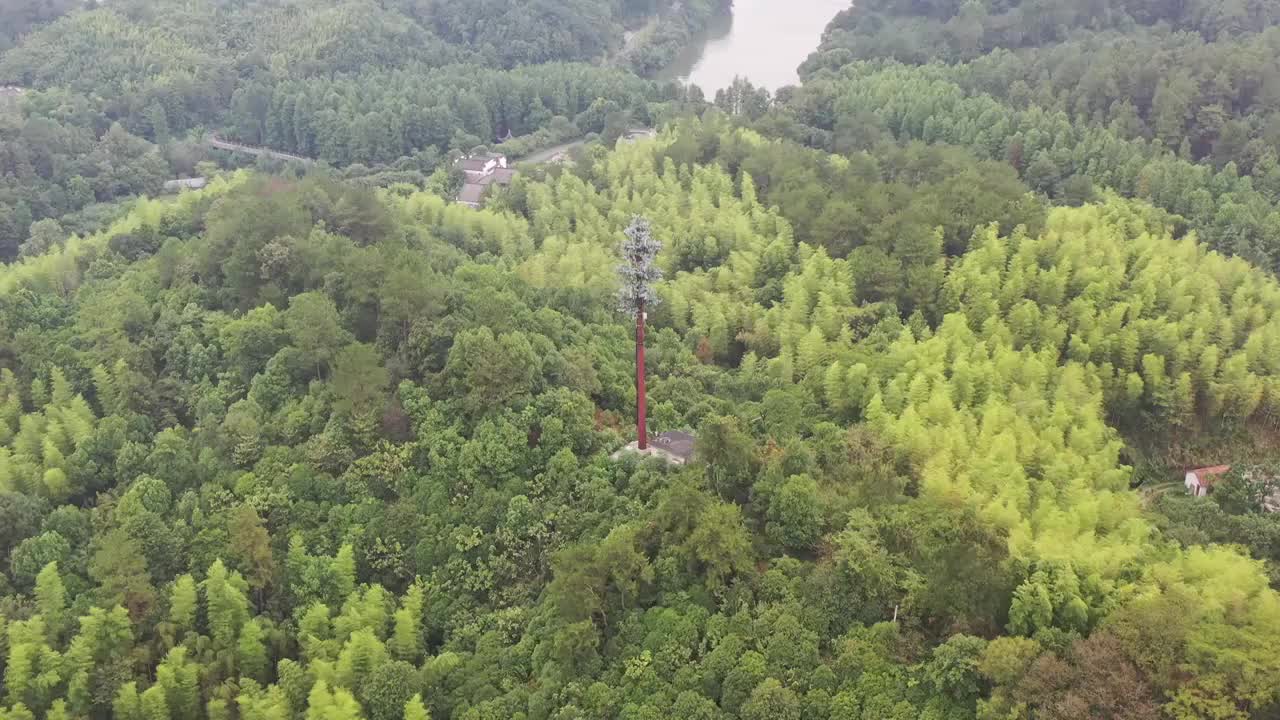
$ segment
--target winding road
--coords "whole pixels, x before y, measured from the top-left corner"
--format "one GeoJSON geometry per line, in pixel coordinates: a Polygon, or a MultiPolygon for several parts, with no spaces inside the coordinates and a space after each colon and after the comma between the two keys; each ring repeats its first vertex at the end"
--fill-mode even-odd
{"type": "MultiPolygon", "coordinates": [[[[283,152],[260,146],[249,145],[226,140],[211,132],[206,138],[206,143],[212,148],[281,160],[300,162],[306,164],[318,163],[316,159],[283,152]]],[[[524,164],[533,164],[547,162],[559,154],[585,143],[585,138],[579,138],[574,140],[543,149],[518,158],[513,157],[511,161],[524,164]]],[[[650,128],[633,128],[630,132],[650,131],[650,128]]],[[[499,145],[495,149],[502,149],[499,145]]]]}
{"type": "MultiPolygon", "coordinates": [[[[283,152],[260,146],[249,145],[226,140],[219,137],[215,134],[211,134],[206,137],[206,144],[213,148],[257,156],[263,156],[275,159],[300,162],[309,164],[317,162],[316,159],[283,152]]],[[[584,139],[581,138],[540,150],[523,157],[513,159],[513,161],[523,163],[541,163],[549,160],[559,153],[567,151],[584,143],[584,139]]]]}

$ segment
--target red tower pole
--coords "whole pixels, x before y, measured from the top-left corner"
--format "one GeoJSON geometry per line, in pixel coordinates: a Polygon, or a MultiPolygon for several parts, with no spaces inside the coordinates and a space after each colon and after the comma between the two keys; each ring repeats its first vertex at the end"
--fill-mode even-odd
{"type": "Polygon", "coordinates": [[[636,371],[637,411],[636,415],[638,448],[645,451],[648,446],[646,409],[645,362],[645,313],[643,301],[641,302],[637,311],[636,326],[636,371]]]}

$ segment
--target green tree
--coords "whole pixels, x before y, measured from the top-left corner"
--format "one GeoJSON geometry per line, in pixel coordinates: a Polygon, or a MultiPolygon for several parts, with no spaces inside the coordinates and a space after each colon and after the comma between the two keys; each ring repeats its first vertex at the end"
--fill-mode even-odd
{"type": "Polygon", "coordinates": [[[175,635],[180,638],[184,634],[195,630],[196,615],[198,607],[198,599],[196,583],[190,574],[184,574],[175,579],[171,592],[169,620],[174,627],[175,635]]]}
{"type": "Polygon", "coordinates": [[[815,547],[823,533],[823,521],[817,483],[809,476],[793,476],[784,482],[769,506],[769,537],[795,551],[806,551],[815,547]]]}
{"type": "Polygon", "coordinates": [[[67,695],[71,711],[77,714],[108,711],[124,686],[133,676],[130,660],[134,647],[134,631],[129,615],[123,607],[117,606],[109,611],[91,607],[88,614],[80,618],[80,631],[70,644],[65,659],[68,672],[67,695]]]}
{"type": "Polygon", "coordinates": [[[155,603],[155,591],[147,568],[146,557],[135,540],[123,530],[115,529],[103,536],[90,562],[89,575],[100,585],[102,597],[108,604],[125,606],[131,618],[137,620],[149,614],[155,603]]]}
{"type": "Polygon", "coordinates": [[[363,629],[352,633],[338,657],[335,677],[338,684],[344,687],[360,687],[362,680],[369,677],[374,670],[389,661],[389,655],[384,644],[371,630],[363,629]]]}
{"type": "Polygon", "coordinates": [[[799,720],[801,716],[801,702],[794,692],[784,687],[776,678],[767,678],[756,687],[742,707],[741,716],[745,720],[799,720]]]}
{"type": "Polygon", "coordinates": [[[275,564],[271,547],[271,538],[261,518],[253,507],[248,505],[241,505],[232,512],[229,522],[230,551],[238,566],[243,569],[249,586],[261,596],[263,591],[273,583],[275,574],[275,564]]]}
{"type": "Polygon", "coordinates": [[[11,554],[12,579],[22,586],[31,587],[41,571],[51,563],[65,564],[71,556],[71,549],[67,540],[56,532],[44,532],[39,535],[22,540],[11,554]]]}
{"type": "Polygon", "coordinates": [[[754,447],[749,437],[740,429],[736,420],[731,418],[716,418],[703,423],[698,432],[698,456],[712,486],[725,498],[743,498],[754,481],[754,447]]]}
{"type": "Polygon", "coordinates": [[[420,686],[419,675],[415,667],[404,661],[394,660],[377,665],[360,683],[358,693],[361,705],[365,710],[369,720],[401,720],[415,697],[421,703],[419,691],[420,686]]]}
{"type": "Polygon", "coordinates": [[[112,709],[113,717],[123,720],[147,720],[143,713],[140,695],[137,690],[137,683],[132,681],[122,685],[113,702],[112,709]]]}
{"type": "Polygon", "coordinates": [[[317,292],[309,292],[292,297],[289,307],[282,315],[283,325],[293,344],[315,371],[316,376],[322,375],[330,366],[339,348],[346,344],[348,334],[341,324],[336,306],[330,298],[317,292]]]}
{"type": "Polygon", "coordinates": [[[352,343],[339,352],[336,359],[333,380],[336,395],[335,408],[340,412],[355,415],[366,415],[381,408],[388,382],[388,375],[377,354],[371,346],[361,343],[352,343]]]}
{"type": "Polygon", "coordinates": [[[175,717],[198,717],[201,705],[200,666],[188,658],[187,647],[175,647],[166,654],[163,660],[156,668],[156,682],[164,689],[168,706],[175,717]]]}
{"type": "Polygon", "coordinates": [[[714,590],[722,589],[733,576],[749,573],[752,566],[750,538],[744,526],[740,508],[730,503],[714,503],[707,507],[699,517],[688,542],[692,555],[697,559],[705,576],[708,588],[714,590]]]}
{"type": "Polygon", "coordinates": [[[443,373],[449,395],[461,398],[463,408],[469,417],[478,418],[502,408],[520,408],[530,397],[540,372],[540,365],[526,334],[519,332],[496,335],[488,328],[462,331],[455,337],[443,373]]]}
{"type": "Polygon", "coordinates": [[[58,570],[58,563],[54,561],[45,566],[36,577],[35,590],[36,602],[49,634],[49,643],[55,646],[59,644],[59,637],[67,630],[67,601],[65,588],[58,570]]]}
{"type": "Polygon", "coordinates": [[[265,645],[262,627],[255,618],[245,623],[240,629],[236,647],[237,665],[241,676],[264,682],[269,662],[265,645]]]}
{"type": "Polygon", "coordinates": [[[307,708],[305,716],[306,720],[358,720],[362,717],[360,705],[349,692],[341,688],[336,688],[331,691],[327,683],[323,680],[318,680],[309,695],[307,708]]]}
{"type": "Polygon", "coordinates": [[[430,714],[423,702],[422,695],[419,693],[413,695],[406,703],[404,708],[403,715],[403,720],[431,720],[430,714]]]}
{"type": "Polygon", "coordinates": [[[215,646],[226,651],[233,650],[236,646],[236,640],[242,628],[249,619],[249,603],[245,593],[247,586],[239,573],[229,572],[221,560],[216,560],[210,567],[204,580],[201,584],[205,599],[209,630],[215,646]]]}
{"type": "Polygon", "coordinates": [[[143,720],[169,720],[170,714],[163,688],[157,685],[153,685],[141,694],[141,712],[143,720]]]}
{"type": "Polygon", "coordinates": [[[265,305],[249,311],[242,316],[227,323],[222,327],[221,336],[227,356],[246,382],[267,367],[267,363],[286,343],[291,333],[286,327],[279,311],[272,305],[265,305]]]}
{"type": "Polygon", "coordinates": [[[396,659],[413,663],[419,661],[424,649],[424,645],[421,627],[425,600],[424,587],[420,581],[410,585],[401,603],[401,607],[394,613],[393,631],[389,644],[392,654],[396,659]]]}
{"type": "Polygon", "coordinates": [[[19,248],[19,256],[30,257],[43,254],[56,247],[66,240],[67,234],[57,220],[48,218],[37,221],[31,225],[27,240],[19,248]]]}
{"type": "Polygon", "coordinates": [[[962,635],[955,635],[933,650],[932,656],[925,668],[925,676],[939,693],[948,695],[966,705],[976,702],[982,688],[979,678],[979,667],[987,646],[986,641],[977,637],[962,635]]]}

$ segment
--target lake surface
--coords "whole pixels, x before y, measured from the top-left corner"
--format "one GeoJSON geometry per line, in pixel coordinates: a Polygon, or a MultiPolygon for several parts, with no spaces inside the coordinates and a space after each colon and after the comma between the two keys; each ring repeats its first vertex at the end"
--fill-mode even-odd
{"type": "Polygon", "coordinates": [[[716,17],[706,31],[667,68],[657,75],[660,80],[678,80],[698,85],[710,99],[717,90],[731,85],[735,76],[741,76],[772,91],[786,85],[798,83],[797,67],[818,47],[824,29],[837,13],[851,6],[850,0],[735,0],[732,11],[716,17]]]}

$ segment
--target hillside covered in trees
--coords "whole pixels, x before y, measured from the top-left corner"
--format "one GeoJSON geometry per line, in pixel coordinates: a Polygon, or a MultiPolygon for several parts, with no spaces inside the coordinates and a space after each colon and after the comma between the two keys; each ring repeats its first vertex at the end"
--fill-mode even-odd
{"type": "Polygon", "coordinates": [[[795,86],[771,94],[742,80],[714,96],[637,77],[702,24],[716,3],[459,1],[115,0],[99,7],[17,2],[0,9],[0,81],[26,90],[0,99],[0,402],[0,720],[1273,720],[1280,711],[1280,517],[1266,510],[1280,495],[1280,239],[1275,8],[1265,0],[1244,3],[867,1],[836,18],[795,86]],[[650,430],[696,432],[697,454],[687,467],[612,455],[634,432],[634,326],[615,309],[621,232],[639,215],[651,221],[664,278],[648,318],[650,430]],[[522,141],[617,129],[634,120],[663,126],[654,141],[586,144],[571,164],[527,169],[477,212],[439,193],[450,158],[510,133],[522,141]],[[323,160],[305,168],[241,167],[200,147],[209,131],[323,160]],[[1208,499],[1181,494],[1183,468],[1230,463],[1208,499]],[[209,186],[160,199],[160,183],[198,167],[209,186]]]}
{"type": "Polygon", "coordinates": [[[1278,700],[1280,607],[1274,588],[1277,526],[1240,496],[1208,538],[1196,505],[1154,516],[1129,489],[1123,433],[1268,427],[1280,404],[1280,284],[1260,271],[1170,236],[1167,215],[1114,197],[1088,207],[1047,209],[1008,170],[958,151],[914,145],[883,155],[839,159],[710,119],[517,185],[493,209],[474,212],[404,185],[370,192],[317,176],[297,181],[238,173],[175,200],[141,203],[113,227],[7,269],[0,276],[4,374],[0,478],[6,558],[4,697],[12,718],[647,718],[894,718],[1265,717],[1278,700]],[[697,428],[700,460],[685,470],[610,459],[634,400],[629,333],[611,306],[615,244],[635,212],[652,218],[668,277],[652,321],[654,429],[697,428]],[[954,178],[983,173],[1005,180],[953,192],[954,178]],[[863,200],[813,221],[809,208],[840,206],[840,198],[863,200]],[[870,240],[851,248],[847,227],[870,240]]]}

